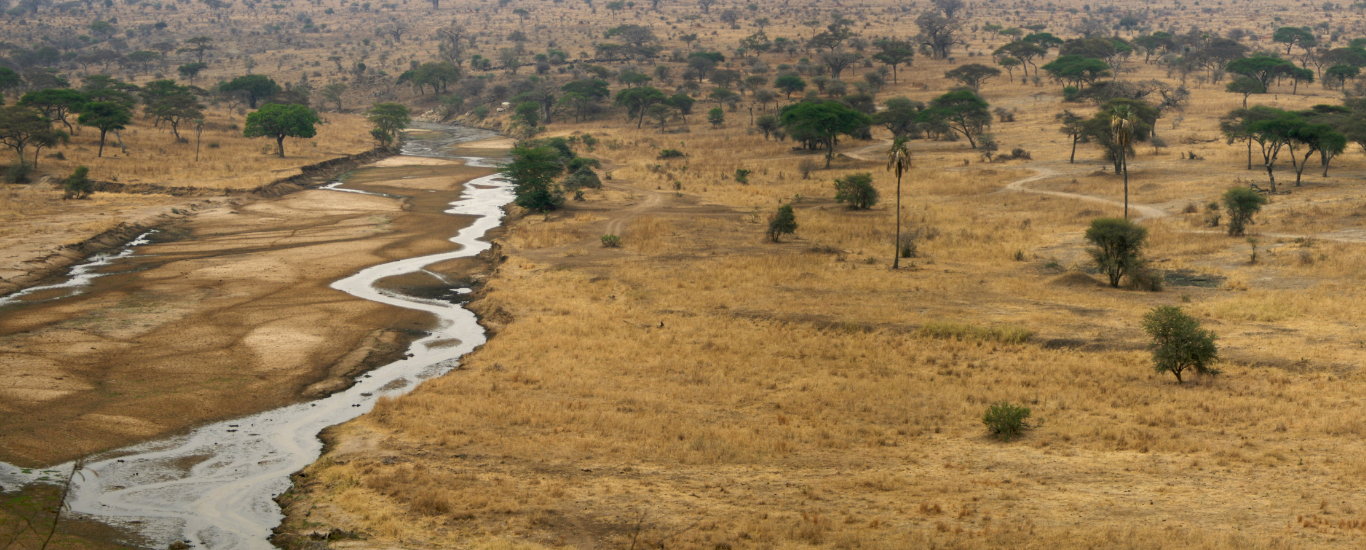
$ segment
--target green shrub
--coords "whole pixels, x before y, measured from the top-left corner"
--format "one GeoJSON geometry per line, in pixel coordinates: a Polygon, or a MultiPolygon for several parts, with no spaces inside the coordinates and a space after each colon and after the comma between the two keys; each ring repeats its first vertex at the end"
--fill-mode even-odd
{"type": "Polygon", "coordinates": [[[598,189],[602,187],[602,182],[594,170],[586,165],[579,168],[574,172],[562,180],[561,185],[566,191],[576,191],[583,188],[594,189],[598,189]]]}
{"type": "Polygon", "coordinates": [[[1031,411],[1028,407],[1014,405],[1006,401],[1002,401],[991,405],[983,417],[983,422],[991,434],[1004,441],[1008,441],[1013,438],[1022,435],[1024,430],[1032,427],[1024,422],[1031,415],[1031,411]]]}
{"type": "Polygon", "coordinates": [[[878,192],[872,184],[872,177],[870,173],[855,173],[844,178],[834,180],[836,189],[835,200],[841,203],[847,202],[854,209],[867,209],[875,205],[878,201],[878,192]]]}
{"type": "Polygon", "coordinates": [[[1215,341],[1218,337],[1210,331],[1201,328],[1199,321],[1184,313],[1178,306],[1158,306],[1144,316],[1143,328],[1153,339],[1149,346],[1152,351],[1155,370],[1160,373],[1171,372],[1176,376],[1179,384],[1183,382],[1182,373],[1188,369],[1201,374],[1217,375],[1219,371],[1210,366],[1219,358],[1215,341]]]}
{"type": "Polygon", "coordinates": [[[602,235],[600,238],[603,247],[610,248],[616,248],[621,246],[621,240],[618,235],[602,235]]]}
{"type": "Polygon", "coordinates": [[[63,199],[85,199],[94,193],[94,183],[88,177],[89,168],[85,166],[79,166],[64,182],[65,193],[63,199]]]}
{"type": "Polygon", "coordinates": [[[1260,211],[1261,206],[1268,202],[1266,198],[1252,189],[1244,187],[1231,188],[1223,195],[1222,200],[1227,209],[1229,217],[1228,226],[1230,236],[1243,236],[1246,226],[1251,224],[1253,215],[1260,211]]]}
{"type": "Polygon", "coordinates": [[[31,183],[30,177],[34,171],[33,166],[21,161],[19,163],[11,165],[5,170],[4,181],[8,183],[18,184],[31,183]]]}
{"type": "Polygon", "coordinates": [[[599,160],[585,157],[578,157],[576,156],[567,163],[567,168],[569,172],[577,172],[583,167],[587,166],[597,169],[601,169],[601,164],[599,160]]]}
{"type": "Polygon", "coordinates": [[[687,156],[684,153],[678,150],[674,149],[665,149],[660,151],[658,155],[658,159],[666,159],[683,158],[687,156]]]}
{"type": "Polygon", "coordinates": [[[735,181],[742,184],[748,184],[748,176],[753,172],[750,170],[741,168],[736,170],[734,177],[735,181]]]}
{"type": "Polygon", "coordinates": [[[768,238],[773,242],[779,242],[782,235],[794,233],[798,226],[795,220],[795,214],[792,206],[790,204],[779,207],[776,213],[770,216],[767,234],[768,238]]]}
{"type": "Polygon", "coordinates": [[[918,332],[922,337],[927,337],[965,341],[992,341],[1009,344],[1018,344],[1026,342],[1033,334],[1031,330],[1015,325],[1004,325],[993,327],[980,327],[972,324],[951,322],[940,322],[936,321],[927,323],[920,328],[918,332]]]}
{"type": "Polygon", "coordinates": [[[1101,218],[1094,220],[1084,237],[1096,247],[1090,250],[1099,270],[1107,274],[1111,286],[1118,288],[1121,279],[1127,274],[1136,272],[1142,268],[1141,251],[1147,236],[1147,229],[1123,218],[1101,218]]]}

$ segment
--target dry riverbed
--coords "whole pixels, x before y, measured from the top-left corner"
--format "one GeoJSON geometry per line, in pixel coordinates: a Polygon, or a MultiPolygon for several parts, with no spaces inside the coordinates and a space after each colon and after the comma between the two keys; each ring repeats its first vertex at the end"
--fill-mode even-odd
{"type": "MultiPolygon", "coordinates": [[[[271,200],[224,199],[200,202],[196,212],[153,236],[154,242],[114,265],[82,295],[8,307],[0,319],[0,421],[0,460],[20,465],[46,465],[172,433],[207,421],[259,411],[344,388],[358,372],[396,358],[429,323],[427,316],[357,299],[328,287],[332,282],[369,265],[450,249],[448,239],[466,220],[441,213],[460,194],[463,183],[491,172],[453,161],[389,159],[356,171],[347,179],[351,187],[406,197],[394,198],[312,189],[271,200]]],[[[407,281],[405,287],[449,288],[450,282],[468,280],[470,263],[434,267],[431,281],[407,281]]]]}

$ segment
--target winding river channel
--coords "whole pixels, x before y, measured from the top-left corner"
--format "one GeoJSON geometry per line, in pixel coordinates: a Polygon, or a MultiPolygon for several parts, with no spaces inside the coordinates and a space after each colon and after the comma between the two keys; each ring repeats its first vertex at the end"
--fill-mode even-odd
{"type": "MultiPolygon", "coordinates": [[[[455,251],[396,261],[371,267],[333,283],[331,287],[360,298],[430,313],[438,319],[437,327],[411,345],[408,357],[364,374],[352,388],[324,398],[203,426],[183,436],[141,444],[87,458],[84,475],[75,479],[70,511],[136,532],[157,548],[178,540],[203,548],[242,549],[273,548],[267,538],[284,517],[273,499],[289,488],[289,476],[317,460],[323,447],[318,435],[325,428],[348,421],[371,410],[377,398],[409,392],[421,381],[444,374],[456,367],[459,358],[485,342],[484,332],[473,313],[449,302],[416,298],[376,288],[374,283],[388,277],[421,271],[428,265],[452,259],[473,256],[491,247],[480,238],[502,222],[502,207],[514,199],[509,185],[494,174],[465,183],[461,199],[450,204],[447,214],[476,216],[475,221],[449,240],[458,245],[455,251]]],[[[491,166],[489,159],[453,156],[449,151],[452,144],[495,136],[482,130],[417,122],[412,125],[424,135],[405,143],[403,155],[465,160],[469,166],[491,166]]],[[[42,471],[21,469],[0,462],[0,485],[10,487],[70,472],[70,464],[42,471]]],[[[365,192],[332,185],[326,188],[337,191],[365,192]]]]}

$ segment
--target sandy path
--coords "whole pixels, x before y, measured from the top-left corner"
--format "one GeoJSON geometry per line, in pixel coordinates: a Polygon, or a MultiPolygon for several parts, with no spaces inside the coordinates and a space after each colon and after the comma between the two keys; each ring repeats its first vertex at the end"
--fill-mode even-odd
{"type": "MultiPolygon", "coordinates": [[[[1103,197],[1076,193],[1029,188],[1028,184],[1057,177],[1073,176],[1084,173],[1086,170],[1077,170],[1063,173],[1044,164],[1032,164],[1026,167],[1037,174],[1010,182],[1003,190],[1007,191],[1046,195],[1103,204],[1123,208],[1124,202],[1103,197]]],[[[1352,243],[1366,243],[1366,229],[1345,228],[1334,232],[1314,234],[1303,234],[1250,231],[1248,236],[1253,237],[1257,236],[1281,239],[1296,239],[1309,238],[1328,241],[1352,243]]],[[[1130,202],[1129,208],[1141,214],[1135,221],[1143,221],[1170,217],[1171,213],[1157,206],[1141,204],[1130,202]]],[[[1215,230],[1184,230],[1181,232],[1196,233],[1221,234],[1227,232],[1215,230]]]]}
{"type": "Polygon", "coordinates": [[[358,299],[329,288],[330,283],[368,265],[450,249],[446,239],[465,220],[440,213],[468,178],[486,172],[442,164],[362,170],[354,178],[377,190],[413,196],[408,200],[317,190],[295,193],[282,198],[208,210],[187,221],[172,241],[140,247],[137,255],[113,267],[122,272],[103,277],[83,296],[13,307],[0,316],[0,460],[23,465],[47,464],[171,433],[203,422],[267,409],[347,386],[353,373],[398,354],[429,322],[425,316],[358,299]],[[384,187],[387,178],[402,186],[384,187]]]}

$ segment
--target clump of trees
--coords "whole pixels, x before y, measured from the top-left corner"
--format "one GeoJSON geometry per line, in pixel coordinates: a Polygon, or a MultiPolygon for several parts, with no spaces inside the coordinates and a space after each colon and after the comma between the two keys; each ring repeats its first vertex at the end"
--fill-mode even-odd
{"type": "Polygon", "coordinates": [[[577,191],[583,188],[601,188],[601,181],[591,167],[599,165],[596,160],[577,156],[573,149],[573,143],[565,138],[557,137],[547,139],[523,140],[511,151],[511,161],[500,168],[500,174],[514,185],[515,204],[530,211],[548,213],[564,205],[564,190],[577,191]],[[556,180],[567,171],[570,175],[561,182],[556,180]]]}

